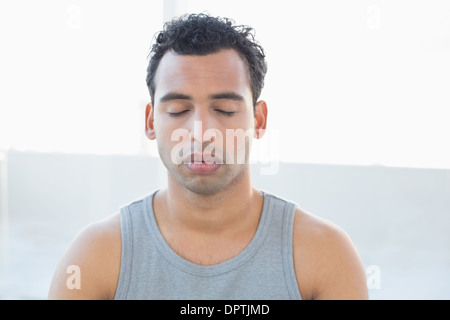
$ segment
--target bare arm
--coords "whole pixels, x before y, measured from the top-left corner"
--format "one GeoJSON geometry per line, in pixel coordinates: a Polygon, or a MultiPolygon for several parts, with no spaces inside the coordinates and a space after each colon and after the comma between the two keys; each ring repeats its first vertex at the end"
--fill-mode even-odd
{"type": "Polygon", "coordinates": [[[346,300],[355,299],[361,300],[368,299],[367,281],[364,268],[358,253],[351,240],[343,230],[329,222],[299,210],[297,210],[294,222],[294,261],[298,284],[303,298],[308,299],[346,300]]]}
{"type": "Polygon", "coordinates": [[[121,243],[120,230],[120,222],[119,215],[117,214],[103,220],[92,224],[83,229],[70,244],[57,266],[53,277],[48,296],[49,299],[83,299],[87,300],[100,299],[113,299],[114,297],[120,270],[121,243]]]}

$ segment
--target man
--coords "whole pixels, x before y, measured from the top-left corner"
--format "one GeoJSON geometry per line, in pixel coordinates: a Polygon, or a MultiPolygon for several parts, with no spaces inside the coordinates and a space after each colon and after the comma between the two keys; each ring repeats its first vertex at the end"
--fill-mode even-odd
{"type": "Polygon", "coordinates": [[[289,201],[255,189],[252,185],[248,155],[253,138],[260,139],[266,128],[268,109],[265,101],[258,100],[263,86],[266,67],[263,49],[254,41],[251,28],[235,26],[228,20],[201,14],[185,16],[166,24],[152,48],[147,80],[151,98],[146,110],[146,135],[151,140],[156,140],[160,157],[167,170],[168,188],[154,192],[122,208],[120,212],[86,227],[70,245],[56,269],[48,298],[64,299],[364,299],[368,297],[365,274],[361,261],[348,236],[335,225],[305,212],[289,201]],[[78,287],[69,286],[67,269],[72,266],[79,272],[78,287]]]}

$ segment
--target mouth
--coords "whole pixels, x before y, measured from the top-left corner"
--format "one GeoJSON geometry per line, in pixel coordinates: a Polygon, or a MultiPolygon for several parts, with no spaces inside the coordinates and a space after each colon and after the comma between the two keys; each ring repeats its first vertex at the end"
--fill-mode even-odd
{"type": "Polygon", "coordinates": [[[214,172],[219,169],[222,163],[219,159],[215,158],[214,155],[208,155],[208,156],[201,154],[197,153],[195,154],[191,154],[190,156],[186,157],[186,161],[183,161],[186,168],[190,171],[197,174],[210,174],[214,172]]]}

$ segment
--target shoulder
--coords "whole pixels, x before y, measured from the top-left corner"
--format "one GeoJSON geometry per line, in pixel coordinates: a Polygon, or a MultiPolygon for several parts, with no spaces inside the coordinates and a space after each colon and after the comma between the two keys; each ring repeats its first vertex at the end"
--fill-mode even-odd
{"type": "Polygon", "coordinates": [[[366,299],[368,294],[365,273],[361,259],[348,234],[342,229],[333,223],[297,208],[295,212],[293,241],[294,263],[299,288],[304,299],[366,299]]]}
{"type": "Polygon", "coordinates": [[[49,299],[113,299],[120,272],[121,243],[120,216],[118,212],[104,219],[90,224],[79,232],[69,245],[59,262],[54,273],[48,296],[49,299]]]}

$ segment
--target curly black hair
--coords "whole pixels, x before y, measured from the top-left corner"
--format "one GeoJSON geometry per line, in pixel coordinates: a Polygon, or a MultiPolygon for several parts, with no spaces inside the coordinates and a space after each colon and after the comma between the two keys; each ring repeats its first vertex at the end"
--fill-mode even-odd
{"type": "Polygon", "coordinates": [[[254,106],[258,100],[264,85],[264,78],[267,71],[267,65],[263,48],[255,41],[254,31],[251,27],[239,25],[234,25],[234,21],[227,18],[213,17],[207,14],[202,13],[200,14],[188,14],[172,20],[165,24],[163,30],[156,34],[154,43],[149,54],[150,60],[148,65],[146,82],[150,93],[152,104],[154,100],[155,87],[154,78],[160,61],[164,55],[169,50],[173,50],[175,53],[183,55],[206,55],[216,53],[223,49],[233,49],[237,51],[247,65],[250,77],[253,102],[254,106]]]}

